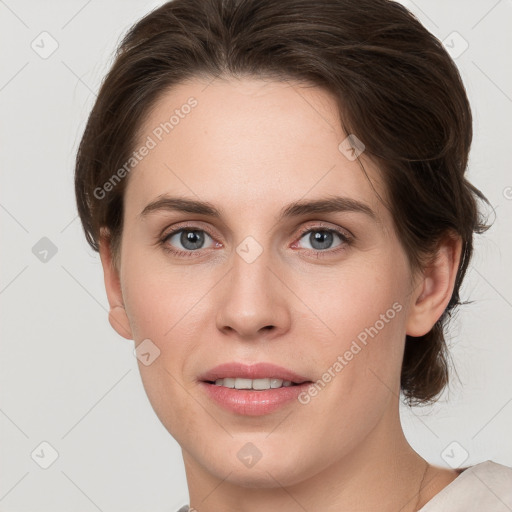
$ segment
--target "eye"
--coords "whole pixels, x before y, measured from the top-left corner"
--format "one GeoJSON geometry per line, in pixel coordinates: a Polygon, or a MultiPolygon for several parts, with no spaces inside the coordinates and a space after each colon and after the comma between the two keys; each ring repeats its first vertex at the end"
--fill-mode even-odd
{"type": "MultiPolygon", "coordinates": [[[[161,238],[160,242],[165,251],[179,257],[196,257],[202,254],[201,250],[216,247],[222,247],[222,244],[214,241],[212,235],[197,226],[183,226],[177,228],[166,234],[161,238]],[[206,239],[210,239],[210,245],[206,239]]],[[[301,230],[299,241],[292,244],[291,248],[297,248],[300,241],[304,239],[305,242],[300,242],[301,247],[304,243],[306,244],[305,249],[306,253],[310,252],[319,257],[336,254],[341,251],[346,250],[352,242],[352,236],[336,228],[329,228],[322,225],[318,225],[301,230]],[[336,238],[339,240],[336,245],[336,238]]]]}
{"type": "Polygon", "coordinates": [[[165,235],[162,242],[167,251],[180,255],[190,255],[190,253],[197,252],[197,250],[211,247],[214,245],[205,246],[206,237],[213,241],[212,237],[202,229],[184,228],[180,228],[165,235]]]}
{"type": "MultiPolygon", "coordinates": [[[[337,253],[338,251],[346,249],[351,242],[351,238],[340,230],[321,226],[317,226],[303,231],[299,240],[305,240],[300,244],[309,244],[309,247],[305,247],[308,251],[312,251],[318,253],[324,252],[337,253]],[[338,242],[336,245],[336,238],[338,238],[338,242]]],[[[293,247],[297,247],[297,243],[295,243],[293,247]]]]}

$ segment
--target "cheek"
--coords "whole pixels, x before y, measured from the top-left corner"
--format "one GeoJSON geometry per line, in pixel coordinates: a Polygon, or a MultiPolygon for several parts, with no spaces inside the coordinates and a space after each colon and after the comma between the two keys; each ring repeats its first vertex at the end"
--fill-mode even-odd
{"type": "Polygon", "coordinates": [[[205,290],[198,287],[198,281],[188,275],[188,271],[183,267],[177,267],[155,266],[147,263],[148,259],[140,255],[132,255],[127,257],[124,263],[123,288],[123,295],[127,311],[136,341],[147,338],[155,338],[155,343],[159,343],[168,338],[174,336],[174,332],[189,322],[191,317],[197,314],[195,310],[198,305],[205,290]]]}
{"type": "MultiPolygon", "coordinates": [[[[317,280],[317,287],[310,290],[307,296],[310,304],[315,304],[316,319],[312,318],[312,322],[319,325],[314,352],[323,371],[320,385],[332,388],[332,393],[321,393],[325,400],[336,400],[349,401],[351,410],[358,411],[362,405],[380,402],[393,391],[398,391],[405,333],[407,288],[408,278],[406,262],[398,256],[394,258],[383,258],[357,267],[345,268],[336,279],[317,280]],[[389,265],[383,264],[387,260],[389,265]]],[[[364,414],[364,406],[360,413],[364,414]]]]}
{"type": "MultiPolygon", "coordinates": [[[[350,348],[345,345],[358,338],[363,344],[365,340],[375,337],[377,333],[382,334],[381,338],[392,338],[401,327],[405,318],[405,302],[407,291],[407,276],[404,266],[395,258],[396,265],[391,264],[392,259],[388,257],[389,265],[383,263],[386,259],[373,258],[344,266],[340,265],[339,271],[326,272],[322,275],[315,275],[314,279],[302,278],[295,283],[297,293],[311,309],[311,320],[317,322],[324,335],[318,337],[319,342],[325,344],[325,348],[333,347],[337,349],[350,348]]],[[[319,353],[330,353],[320,349],[319,353]]]]}
{"type": "Polygon", "coordinates": [[[321,440],[311,440],[315,451],[322,453],[326,460],[331,460],[334,454],[347,453],[359,443],[381,420],[386,414],[399,391],[401,362],[403,350],[405,309],[399,291],[389,282],[381,282],[377,287],[360,283],[358,287],[351,288],[347,287],[347,291],[339,291],[319,307],[322,319],[331,327],[335,334],[317,336],[313,352],[319,363],[317,367],[322,372],[309,395],[302,397],[311,431],[327,433],[321,440]]]}
{"type": "Polygon", "coordinates": [[[180,424],[185,416],[190,423],[195,412],[190,406],[190,398],[186,391],[190,384],[190,378],[184,375],[184,367],[201,339],[197,332],[200,328],[198,322],[204,321],[202,307],[200,300],[205,291],[185,286],[190,279],[174,270],[164,272],[156,268],[149,269],[142,261],[126,259],[125,264],[125,275],[123,291],[127,313],[129,318],[136,347],[144,340],[149,339],[157,347],[158,355],[151,364],[145,365],[139,359],[138,364],[142,382],[150,403],[161,422],[173,435],[180,436],[180,424]]]}
{"type": "Polygon", "coordinates": [[[158,358],[149,366],[144,366],[139,360],[139,369],[148,395],[155,409],[159,409],[160,402],[180,393],[180,385],[188,386],[195,381],[195,376],[186,371],[187,362],[193,359],[193,355],[199,349],[204,336],[205,323],[213,321],[206,311],[208,299],[205,295],[212,286],[210,282],[193,275],[191,270],[183,266],[165,266],[148,265],[146,256],[133,253],[124,260],[123,294],[126,308],[136,346],[148,338],[155,345],[159,352],[158,358]]]}

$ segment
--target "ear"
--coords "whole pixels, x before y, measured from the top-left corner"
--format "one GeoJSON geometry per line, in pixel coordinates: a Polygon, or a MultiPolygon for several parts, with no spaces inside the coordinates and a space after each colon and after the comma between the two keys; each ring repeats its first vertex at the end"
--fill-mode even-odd
{"type": "Polygon", "coordinates": [[[113,329],[121,336],[129,340],[133,339],[130,323],[125,310],[120,280],[119,272],[114,265],[109,231],[105,228],[101,228],[100,232],[99,251],[104,274],[104,281],[108,300],[110,308],[109,315],[109,321],[113,329]]]}
{"type": "Polygon", "coordinates": [[[428,333],[443,314],[451,298],[461,255],[462,241],[458,235],[449,234],[439,244],[435,256],[424,269],[413,294],[413,302],[410,309],[406,327],[406,334],[415,337],[423,336],[428,333]]]}

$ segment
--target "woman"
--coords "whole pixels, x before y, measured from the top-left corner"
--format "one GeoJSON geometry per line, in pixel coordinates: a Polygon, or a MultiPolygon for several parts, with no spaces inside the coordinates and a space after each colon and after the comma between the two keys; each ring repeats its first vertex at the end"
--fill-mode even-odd
{"type": "Polygon", "coordinates": [[[488,228],[480,218],[478,201],[486,197],[464,178],[472,136],[470,108],[458,70],[439,42],[401,5],[384,0],[173,0],[146,16],[129,31],[100,90],[77,154],[76,185],[78,208],[88,242],[101,254],[112,327],[123,337],[134,340],[145,390],[159,419],[182,448],[192,511],[326,510],[401,511],[508,510],[512,505],[512,469],[490,461],[459,470],[431,465],[409,446],[401,427],[398,408],[400,391],[410,404],[433,402],[448,382],[443,329],[452,310],[459,304],[459,291],[473,251],[473,235],[488,228]]]}

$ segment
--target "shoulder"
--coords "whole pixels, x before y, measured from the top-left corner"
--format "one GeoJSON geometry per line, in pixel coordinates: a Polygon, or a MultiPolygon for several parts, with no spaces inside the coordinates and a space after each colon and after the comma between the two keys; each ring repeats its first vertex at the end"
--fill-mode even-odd
{"type": "Polygon", "coordinates": [[[489,460],[467,468],[454,480],[423,507],[419,512],[479,512],[483,510],[495,512],[510,512],[512,508],[512,468],[489,460]]]}

